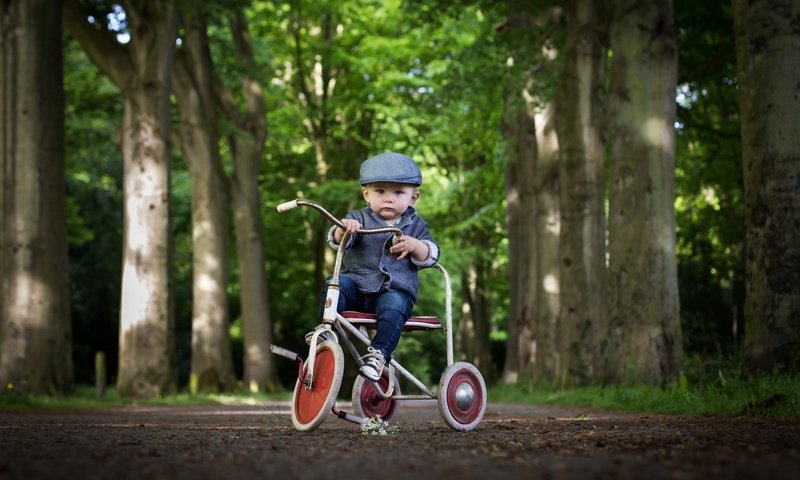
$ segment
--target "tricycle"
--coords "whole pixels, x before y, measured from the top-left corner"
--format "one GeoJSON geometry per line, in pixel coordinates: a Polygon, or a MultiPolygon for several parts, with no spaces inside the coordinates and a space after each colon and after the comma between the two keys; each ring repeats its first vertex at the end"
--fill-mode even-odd
{"type": "MultiPolygon", "coordinates": [[[[305,360],[299,354],[275,345],[270,346],[270,352],[297,362],[298,374],[291,401],[291,416],[294,427],[299,431],[310,431],[318,428],[331,412],[341,419],[364,425],[375,419],[389,423],[397,416],[400,402],[410,400],[436,400],[444,423],[458,431],[470,431],[478,425],[484,414],[487,402],[485,381],[477,368],[468,362],[454,362],[451,285],[448,272],[438,263],[432,266],[443,275],[445,292],[445,312],[443,321],[435,316],[410,316],[403,330],[443,331],[445,336],[447,364],[436,388],[426,385],[395,359],[391,359],[378,382],[357,375],[352,390],[352,413],[339,409],[336,404],[344,373],[343,344],[360,368],[364,362],[355,343],[370,345],[369,331],[376,327],[376,318],[374,314],[350,311],[338,312],[339,280],[346,248],[339,248],[335,259],[333,272],[328,282],[321,323],[304,338],[310,349],[305,360]],[[418,388],[419,393],[409,395],[401,393],[398,374],[418,388]]],[[[328,219],[334,225],[344,228],[343,223],[319,204],[305,199],[297,199],[278,205],[277,212],[284,212],[301,206],[312,208],[328,219]]],[[[403,235],[396,226],[372,229],[361,229],[356,233],[371,235],[403,235]]],[[[345,244],[348,236],[346,232],[341,244],[345,244]]]]}

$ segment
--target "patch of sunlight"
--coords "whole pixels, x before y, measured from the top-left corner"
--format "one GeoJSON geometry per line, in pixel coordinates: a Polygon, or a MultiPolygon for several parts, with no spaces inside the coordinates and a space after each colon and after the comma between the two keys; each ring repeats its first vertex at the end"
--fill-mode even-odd
{"type": "Polygon", "coordinates": [[[557,277],[553,274],[549,274],[545,276],[543,283],[546,292],[554,294],[559,293],[559,283],[557,277]]]}
{"type": "Polygon", "coordinates": [[[719,198],[716,193],[714,187],[704,186],[701,191],[706,202],[710,207],[716,211],[720,211],[720,202],[719,198]]]}
{"type": "Polygon", "coordinates": [[[148,287],[145,281],[138,276],[136,267],[132,265],[130,261],[126,261],[123,273],[122,288],[124,295],[122,295],[121,314],[121,326],[122,332],[126,332],[131,329],[134,325],[146,317],[146,313],[148,305],[148,287]]]}
{"type": "Polygon", "coordinates": [[[657,118],[649,118],[645,123],[643,130],[646,139],[651,145],[662,148],[666,147],[666,140],[675,126],[666,124],[663,119],[657,118]]]}

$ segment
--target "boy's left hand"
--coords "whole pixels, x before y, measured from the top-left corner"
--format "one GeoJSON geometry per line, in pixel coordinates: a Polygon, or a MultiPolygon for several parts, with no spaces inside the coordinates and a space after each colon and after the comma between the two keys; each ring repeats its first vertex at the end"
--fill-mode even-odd
{"type": "Polygon", "coordinates": [[[399,254],[398,260],[402,259],[410,254],[414,258],[419,261],[423,261],[427,259],[429,253],[427,245],[414,237],[403,235],[398,238],[396,243],[393,244],[389,249],[390,253],[399,254]]]}

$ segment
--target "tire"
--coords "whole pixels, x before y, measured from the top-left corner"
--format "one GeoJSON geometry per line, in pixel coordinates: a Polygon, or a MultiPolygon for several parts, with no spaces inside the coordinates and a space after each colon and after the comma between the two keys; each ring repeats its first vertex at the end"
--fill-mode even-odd
{"type": "MultiPolygon", "coordinates": [[[[296,382],[292,398],[291,413],[292,421],[295,428],[300,431],[310,431],[315,429],[323,422],[335,403],[342,381],[344,366],[344,359],[342,349],[338,343],[331,341],[323,341],[317,345],[312,390],[307,390],[299,378],[296,382]]],[[[303,371],[307,370],[307,359],[303,371]]]]}
{"type": "Polygon", "coordinates": [[[457,362],[445,369],[440,381],[438,395],[438,403],[440,412],[445,422],[453,429],[463,432],[473,430],[481,420],[485,412],[487,401],[485,382],[480,372],[472,364],[464,362],[457,362]]]}
{"type": "MultiPolygon", "coordinates": [[[[370,418],[374,418],[379,415],[384,421],[389,422],[395,417],[399,409],[399,401],[395,399],[384,399],[379,396],[371,382],[359,375],[357,375],[352,392],[352,402],[355,413],[360,416],[370,418]]],[[[389,369],[385,369],[381,378],[378,382],[379,386],[384,392],[388,388],[390,375],[389,369]]],[[[395,378],[393,395],[396,396],[401,394],[399,385],[395,378]]]]}

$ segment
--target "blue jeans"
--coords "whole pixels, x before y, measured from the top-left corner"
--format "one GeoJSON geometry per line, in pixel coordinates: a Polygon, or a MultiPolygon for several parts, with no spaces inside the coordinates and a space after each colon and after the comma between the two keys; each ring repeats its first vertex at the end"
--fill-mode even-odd
{"type": "MultiPolygon", "coordinates": [[[[382,353],[388,362],[392,359],[391,354],[396,348],[405,323],[411,315],[414,304],[412,297],[405,292],[393,290],[382,291],[371,294],[362,293],[358,289],[355,281],[345,275],[340,275],[339,280],[340,293],[337,307],[337,311],[340,313],[346,310],[377,314],[376,334],[369,345],[382,353]]],[[[329,281],[330,277],[326,280],[323,290],[320,314],[321,318],[329,281]]]]}

